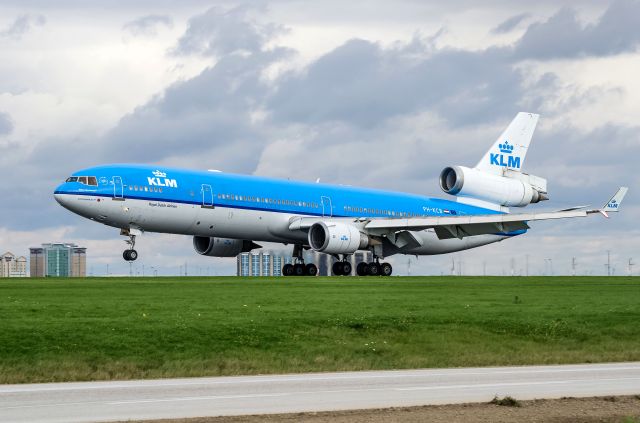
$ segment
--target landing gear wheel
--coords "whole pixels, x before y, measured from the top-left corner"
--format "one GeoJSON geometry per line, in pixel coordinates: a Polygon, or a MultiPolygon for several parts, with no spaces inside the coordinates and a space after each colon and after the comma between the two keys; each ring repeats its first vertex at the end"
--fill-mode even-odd
{"type": "Polygon", "coordinates": [[[304,276],[305,274],[305,265],[301,263],[298,263],[293,266],[293,274],[296,276],[304,276]]]}
{"type": "Polygon", "coordinates": [[[347,276],[351,275],[352,271],[352,266],[350,262],[349,262],[346,261],[342,262],[342,275],[347,276]]]}
{"type": "Polygon", "coordinates": [[[132,249],[133,250],[129,250],[129,257],[130,261],[134,261],[138,258],[138,254],[137,251],[132,249]]]}
{"type": "Polygon", "coordinates": [[[367,265],[367,274],[371,276],[378,276],[380,273],[380,267],[377,263],[373,262],[367,265]]]}
{"type": "Polygon", "coordinates": [[[366,276],[367,274],[367,263],[363,262],[358,263],[358,264],[356,268],[356,272],[358,276],[366,276]]]}
{"type": "Polygon", "coordinates": [[[136,250],[126,250],[123,252],[123,256],[124,260],[129,261],[134,261],[138,258],[138,254],[136,250]]]}
{"type": "Polygon", "coordinates": [[[343,262],[339,261],[338,261],[334,263],[332,267],[333,273],[334,275],[341,276],[343,275],[343,262]]]}
{"type": "Polygon", "coordinates": [[[282,271],[283,276],[292,276],[294,273],[294,267],[293,265],[288,263],[283,266],[282,271]]]}
{"type": "Polygon", "coordinates": [[[392,272],[392,267],[390,263],[385,262],[380,265],[381,275],[384,276],[391,276],[392,272]]]}
{"type": "Polygon", "coordinates": [[[318,272],[318,269],[316,265],[312,263],[310,263],[306,265],[305,274],[308,276],[316,276],[318,272]]]}

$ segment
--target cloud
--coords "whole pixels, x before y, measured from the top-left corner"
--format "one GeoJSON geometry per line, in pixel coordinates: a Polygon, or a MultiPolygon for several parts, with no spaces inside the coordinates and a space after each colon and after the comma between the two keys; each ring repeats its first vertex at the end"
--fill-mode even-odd
{"type": "Polygon", "coordinates": [[[173,25],[173,21],[169,16],[163,15],[147,15],[126,23],[123,26],[123,30],[134,36],[153,36],[157,35],[158,27],[161,26],[165,26],[171,28],[173,25]]]}
{"type": "Polygon", "coordinates": [[[2,112],[0,112],[0,136],[6,135],[10,134],[13,130],[14,127],[13,122],[10,115],[6,113],[2,112]]]}
{"type": "Polygon", "coordinates": [[[245,8],[237,8],[229,11],[213,8],[191,19],[187,30],[173,50],[173,54],[212,54],[218,56],[216,63],[191,79],[173,84],[152,100],[121,119],[117,126],[107,134],[107,141],[103,143],[102,157],[108,160],[120,160],[125,157],[129,160],[147,162],[160,161],[169,157],[198,156],[203,165],[251,172],[257,161],[257,153],[266,136],[260,122],[255,119],[270,88],[262,76],[266,69],[274,63],[286,57],[291,52],[283,48],[267,48],[269,30],[248,18],[249,10],[245,8]]]}
{"type": "Polygon", "coordinates": [[[278,82],[277,93],[268,101],[274,120],[281,122],[294,122],[310,124],[332,121],[343,121],[369,128],[394,116],[428,110],[434,111],[447,118],[452,125],[468,125],[510,115],[523,93],[523,78],[519,70],[512,67],[509,52],[505,49],[492,48],[480,51],[470,51],[445,48],[433,52],[430,45],[415,39],[410,43],[384,48],[373,42],[362,40],[351,40],[321,57],[302,72],[285,74],[278,82]]]}
{"type": "Polygon", "coordinates": [[[640,2],[633,0],[615,0],[607,9],[597,22],[585,25],[579,21],[575,10],[568,8],[563,8],[546,21],[532,24],[515,46],[515,57],[521,59],[537,59],[541,60],[587,56],[606,56],[636,51],[640,40],[640,2]]]}
{"type": "Polygon", "coordinates": [[[501,23],[492,29],[491,32],[495,34],[502,34],[510,32],[527,19],[531,17],[531,14],[527,13],[522,13],[511,17],[501,23]]]}
{"type": "Polygon", "coordinates": [[[247,6],[239,6],[227,10],[217,7],[212,7],[204,13],[190,19],[185,33],[178,41],[177,46],[171,51],[177,55],[183,55],[198,54],[208,56],[217,56],[235,53],[256,53],[263,49],[270,39],[284,30],[281,26],[273,24],[261,24],[250,16],[255,12],[255,8],[247,6]]]}
{"type": "Polygon", "coordinates": [[[8,38],[16,40],[21,39],[23,35],[30,31],[33,27],[42,26],[46,23],[46,18],[42,15],[36,14],[34,15],[26,14],[18,17],[10,26],[5,29],[0,31],[0,38],[8,38]]]}

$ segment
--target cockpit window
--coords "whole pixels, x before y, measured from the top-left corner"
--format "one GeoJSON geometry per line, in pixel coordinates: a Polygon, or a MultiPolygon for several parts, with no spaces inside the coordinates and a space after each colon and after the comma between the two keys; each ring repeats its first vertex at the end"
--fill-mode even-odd
{"type": "Polygon", "coordinates": [[[81,183],[85,185],[94,186],[98,186],[97,179],[95,176],[72,176],[68,178],[67,178],[65,182],[77,182],[81,183]]]}

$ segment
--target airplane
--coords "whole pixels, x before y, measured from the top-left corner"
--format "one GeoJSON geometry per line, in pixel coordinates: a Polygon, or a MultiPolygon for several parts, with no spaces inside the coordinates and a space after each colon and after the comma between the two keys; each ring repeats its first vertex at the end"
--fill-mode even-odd
{"type": "Polygon", "coordinates": [[[532,113],[520,112],[474,167],[448,166],[440,173],[439,184],[444,192],[456,197],[454,201],[413,194],[347,186],[294,181],[226,173],[213,170],[201,171],[135,164],[114,164],[93,167],[75,172],[53,191],[55,200],[65,208],[85,218],[119,229],[121,235],[126,236],[128,247],[122,254],[125,261],[135,261],[139,255],[135,249],[136,237],[148,232],[191,235],[195,252],[204,256],[233,257],[260,247],[256,242],[270,242],[293,246],[292,263],[285,264],[282,270],[284,276],[315,276],[319,271],[315,263],[305,263],[302,250],[309,249],[337,257],[333,270],[334,275],[351,275],[353,270],[348,258],[359,250],[372,251],[373,262],[358,264],[357,275],[390,276],[393,270],[391,264],[380,260],[396,254],[417,255],[445,254],[478,247],[525,234],[531,221],[583,217],[598,213],[608,217],[608,212],[617,212],[628,189],[622,186],[601,208],[590,210],[583,206],[550,212],[510,213],[510,207],[523,207],[548,199],[547,180],[521,171],[539,116],[532,113]]]}

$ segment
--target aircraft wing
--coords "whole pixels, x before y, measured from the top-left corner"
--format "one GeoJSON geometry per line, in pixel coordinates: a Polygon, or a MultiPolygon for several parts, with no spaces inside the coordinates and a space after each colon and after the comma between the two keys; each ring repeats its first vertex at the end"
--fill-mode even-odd
{"type": "Polygon", "coordinates": [[[430,229],[434,229],[439,239],[462,238],[475,235],[489,234],[508,233],[528,229],[528,222],[534,221],[584,217],[594,213],[600,213],[607,217],[607,212],[614,212],[619,210],[619,206],[627,191],[627,187],[621,187],[616,193],[602,208],[593,210],[570,209],[558,211],[533,213],[501,214],[427,217],[423,218],[372,218],[364,226],[365,231],[372,234],[381,235],[403,231],[412,231],[430,229]]]}

